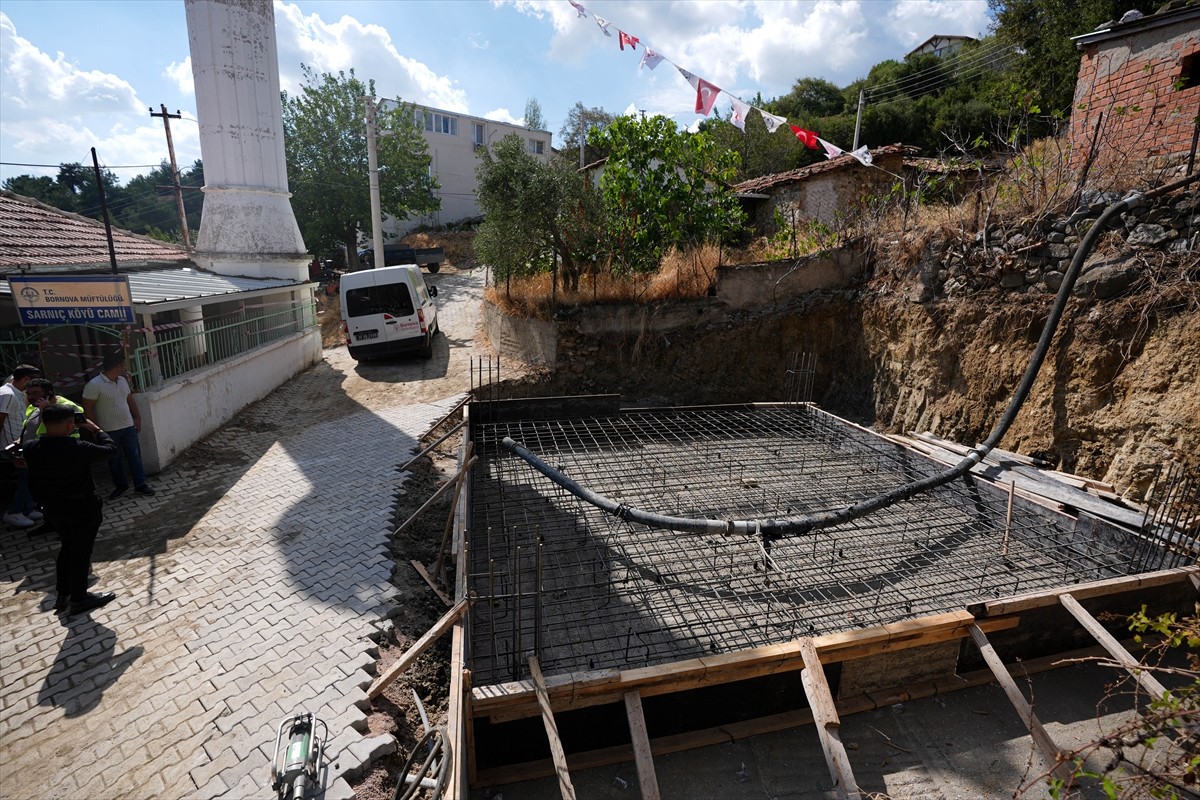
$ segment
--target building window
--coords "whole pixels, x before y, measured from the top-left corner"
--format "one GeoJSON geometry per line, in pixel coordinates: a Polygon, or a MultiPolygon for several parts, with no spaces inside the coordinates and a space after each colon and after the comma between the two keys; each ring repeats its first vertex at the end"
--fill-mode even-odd
{"type": "Polygon", "coordinates": [[[531,139],[528,142],[528,153],[536,155],[543,155],[545,142],[541,140],[531,139]]]}
{"type": "Polygon", "coordinates": [[[486,142],[485,135],[485,126],[481,123],[472,123],[472,143],[476,149],[485,146],[486,142]]]}
{"type": "Polygon", "coordinates": [[[430,111],[424,111],[424,123],[426,132],[427,131],[457,136],[457,117],[430,111]]]}
{"type": "Polygon", "coordinates": [[[1195,87],[1200,85],[1200,52],[1196,52],[1181,58],[1181,69],[1179,77],[1175,85],[1177,90],[1183,90],[1195,87]]]}

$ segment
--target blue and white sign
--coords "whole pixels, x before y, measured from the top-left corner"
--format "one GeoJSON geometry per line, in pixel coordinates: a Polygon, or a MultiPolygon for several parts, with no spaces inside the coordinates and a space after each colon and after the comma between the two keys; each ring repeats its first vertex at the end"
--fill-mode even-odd
{"type": "Polygon", "coordinates": [[[103,324],[108,325],[134,324],[136,320],[127,276],[10,276],[8,280],[22,326],[103,324]]]}

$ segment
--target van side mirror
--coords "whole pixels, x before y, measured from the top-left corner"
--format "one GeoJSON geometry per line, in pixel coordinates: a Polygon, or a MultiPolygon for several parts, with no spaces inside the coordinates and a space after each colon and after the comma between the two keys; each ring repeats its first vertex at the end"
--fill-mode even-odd
{"type": "Polygon", "coordinates": [[[438,291],[436,286],[428,286],[428,290],[431,297],[437,297],[438,291]]]}

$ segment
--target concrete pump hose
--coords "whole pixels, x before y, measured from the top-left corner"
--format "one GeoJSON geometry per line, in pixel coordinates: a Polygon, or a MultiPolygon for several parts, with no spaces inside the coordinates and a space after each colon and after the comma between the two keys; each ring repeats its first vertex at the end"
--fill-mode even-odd
{"type": "Polygon", "coordinates": [[[1200,173],[1195,173],[1144,193],[1133,193],[1106,208],[1082,239],[1064,277],[1037,344],[1018,387],[1004,412],[985,441],[974,448],[955,466],[934,476],[904,484],[884,493],[845,507],[786,517],[743,520],[724,520],[667,516],[629,506],[590,490],[546,463],[510,437],[503,438],[503,445],[557,485],[582,500],[615,517],[649,527],[693,534],[737,534],[775,539],[802,534],[854,520],[960,478],[981,462],[997,446],[1011,426],[1029,394],[1048,353],[1083,265],[1109,222],[1119,214],[1148,200],[1175,191],[1200,179],[1200,173]]]}

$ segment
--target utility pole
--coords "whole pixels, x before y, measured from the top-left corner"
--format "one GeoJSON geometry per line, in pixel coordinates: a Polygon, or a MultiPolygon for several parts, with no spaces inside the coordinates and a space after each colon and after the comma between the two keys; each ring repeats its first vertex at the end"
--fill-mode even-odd
{"type": "Polygon", "coordinates": [[[173,145],[173,141],[169,123],[169,119],[182,119],[181,114],[178,110],[175,114],[168,114],[165,104],[160,104],[161,113],[155,113],[152,108],[149,109],[151,118],[159,117],[163,119],[172,174],[172,183],[177,205],[180,227],[183,241],[186,251],[191,252],[190,238],[178,169],[173,145]]]}
{"type": "Polygon", "coordinates": [[[853,144],[851,150],[857,150],[859,145],[862,117],[865,104],[865,91],[860,88],[857,111],[853,144]]]}
{"type": "Polygon", "coordinates": [[[376,108],[374,98],[367,95],[364,99],[366,106],[366,126],[368,153],[369,180],[373,245],[373,254],[372,267],[380,267],[386,265],[383,242],[383,234],[381,224],[381,203],[378,168],[376,116],[376,108]]]}
{"type": "Polygon", "coordinates": [[[112,233],[111,221],[109,216],[103,179],[98,162],[96,149],[92,146],[91,154],[101,209],[102,211],[112,273],[118,275],[118,267],[112,233]]]}

